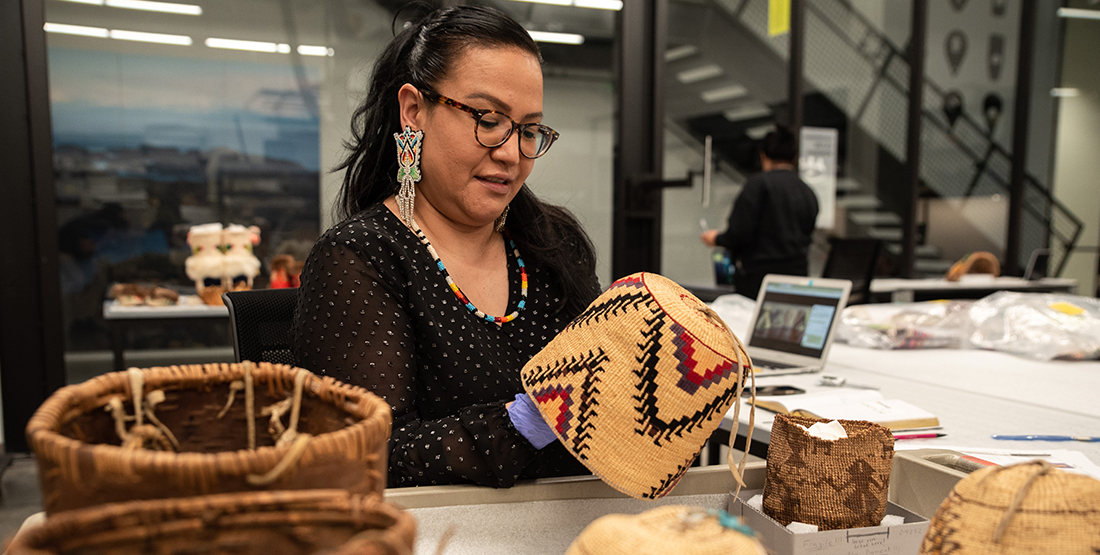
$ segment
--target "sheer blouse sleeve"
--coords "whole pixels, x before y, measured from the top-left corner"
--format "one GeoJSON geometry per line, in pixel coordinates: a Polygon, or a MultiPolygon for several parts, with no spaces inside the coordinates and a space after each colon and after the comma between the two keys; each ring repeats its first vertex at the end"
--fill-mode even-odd
{"type": "Polygon", "coordinates": [[[313,248],[302,274],[294,329],[295,357],[301,367],[360,386],[382,397],[391,407],[394,419],[389,448],[388,487],[469,482],[495,487],[511,487],[538,451],[513,427],[504,405],[511,397],[496,402],[466,406],[445,417],[425,421],[421,416],[415,340],[416,333],[403,276],[395,264],[365,255],[361,244],[326,237],[313,248]]]}

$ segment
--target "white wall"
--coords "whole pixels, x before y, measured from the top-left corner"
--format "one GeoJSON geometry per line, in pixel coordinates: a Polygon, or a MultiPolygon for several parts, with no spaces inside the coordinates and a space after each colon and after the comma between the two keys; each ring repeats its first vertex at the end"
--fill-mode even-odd
{"type": "MultiPolygon", "coordinates": [[[[1076,88],[1079,96],[1062,98],[1060,102],[1054,168],[1054,195],[1071,209],[1085,223],[1078,245],[1096,247],[1100,242],[1100,155],[1100,89],[1100,79],[1095,54],[1100,48],[1100,21],[1068,19],[1065,23],[1065,46],[1063,58],[1061,87],[1076,88]]],[[[1094,252],[1079,252],[1071,255],[1062,276],[1078,279],[1078,293],[1089,296],[1096,295],[1098,254],[1094,252]]],[[[1071,3],[1077,7],[1096,9],[1082,1],[1071,3]]]]}
{"type": "MultiPolygon", "coordinates": [[[[728,216],[735,198],[740,191],[741,183],[735,181],[729,176],[716,171],[713,175],[710,206],[704,207],[702,203],[702,177],[696,177],[691,188],[673,188],[663,190],[662,241],[661,274],[684,285],[711,285],[715,284],[711,248],[704,245],[699,238],[701,233],[700,218],[705,219],[709,229],[725,230],[728,216]]],[[[690,171],[701,172],[703,168],[703,147],[695,142],[687,142],[675,134],[665,131],[664,179],[683,179],[690,171]]]]}
{"type": "Polygon", "coordinates": [[[611,79],[548,77],[544,83],[544,122],[560,133],[561,137],[544,157],[537,160],[527,184],[544,200],[565,206],[577,216],[597,249],[597,274],[603,287],[611,285],[611,257],[613,178],[613,109],[614,95],[611,79]]]}

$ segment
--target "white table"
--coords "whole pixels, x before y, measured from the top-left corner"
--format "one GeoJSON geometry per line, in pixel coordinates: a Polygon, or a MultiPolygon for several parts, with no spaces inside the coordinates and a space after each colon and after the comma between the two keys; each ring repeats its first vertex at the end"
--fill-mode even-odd
{"type": "Polygon", "coordinates": [[[1027,280],[1017,277],[1004,277],[964,276],[960,281],[951,282],[941,278],[929,279],[873,279],[870,286],[872,296],[889,296],[892,302],[908,302],[941,298],[979,298],[997,291],[1042,292],[1057,292],[1075,294],[1078,281],[1068,278],[1044,278],[1036,280],[1027,280]]]}
{"type": "MultiPolygon", "coordinates": [[[[886,397],[907,401],[937,415],[947,436],[933,439],[903,440],[899,448],[978,447],[1034,451],[1052,449],[1081,451],[1094,463],[1100,464],[1100,443],[993,440],[991,434],[1046,434],[1100,436],[1100,361],[1038,361],[996,351],[945,349],[909,350],[871,350],[833,343],[823,374],[840,376],[855,384],[874,386],[886,397]]],[[[811,391],[827,389],[817,384],[821,374],[765,377],[757,380],[757,386],[789,384],[811,391]]],[[[740,337],[748,326],[743,304],[717,302],[712,305],[740,337]]],[[[752,439],[766,444],[774,415],[768,411],[758,410],[752,439]]],[[[739,435],[745,435],[748,419],[747,410],[742,408],[739,435]]],[[[728,430],[732,425],[732,409],[721,426],[728,430]]]]}
{"type": "Polygon", "coordinates": [[[224,305],[183,304],[164,306],[125,306],[112,299],[103,303],[103,316],[110,329],[110,340],[113,357],[113,369],[118,372],[125,369],[124,352],[128,332],[131,328],[162,324],[179,325],[183,324],[208,323],[214,321],[228,322],[229,314],[227,309],[224,305]]]}

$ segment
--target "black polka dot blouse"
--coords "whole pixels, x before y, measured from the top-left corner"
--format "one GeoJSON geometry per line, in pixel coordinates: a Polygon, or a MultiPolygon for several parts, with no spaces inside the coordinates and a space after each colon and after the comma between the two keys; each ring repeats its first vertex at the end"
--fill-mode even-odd
{"type": "MultiPolygon", "coordinates": [[[[394,420],[390,442],[388,487],[467,483],[508,488],[519,479],[588,473],[557,441],[538,451],[513,427],[504,405],[523,391],[518,370],[568,324],[575,314],[551,314],[561,295],[559,284],[528,263],[528,300],[517,318],[501,326],[478,318],[460,303],[424,246],[387,208],[379,204],[352,217],[326,232],[313,247],[302,273],[294,329],[295,354],[298,366],[363,387],[385,399],[392,408],[394,420]]],[[[508,314],[516,310],[521,294],[521,273],[513,252],[507,248],[510,281],[508,314]]]]}

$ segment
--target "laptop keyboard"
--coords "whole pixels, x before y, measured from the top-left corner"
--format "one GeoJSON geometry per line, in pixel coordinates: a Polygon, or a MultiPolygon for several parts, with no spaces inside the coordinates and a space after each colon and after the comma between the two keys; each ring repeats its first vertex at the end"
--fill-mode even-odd
{"type": "Polygon", "coordinates": [[[762,360],[755,360],[753,365],[759,368],[772,369],[784,369],[795,368],[799,366],[773,361],[762,360]]]}

